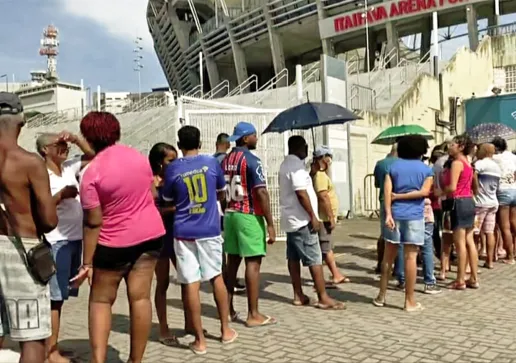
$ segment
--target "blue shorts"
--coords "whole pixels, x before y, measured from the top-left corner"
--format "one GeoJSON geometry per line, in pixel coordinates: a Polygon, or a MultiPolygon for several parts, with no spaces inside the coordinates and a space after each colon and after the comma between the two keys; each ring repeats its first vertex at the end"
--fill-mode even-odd
{"type": "Polygon", "coordinates": [[[516,189],[501,189],[503,190],[498,190],[497,194],[497,198],[500,206],[516,206],[516,189]]]}
{"type": "Polygon", "coordinates": [[[70,287],[69,280],[77,274],[82,262],[82,240],[72,241],[63,240],[53,243],[52,244],[52,250],[55,262],[56,262],[56,274],[51,279],[49,283],[50,289],[50,297],[52,301],[62,301],[67,300],[69,296],[78,297],[78,289],[72,288],[70,287]]]}
{"type": "MultiPolygon", "coordinates": [[[[311,233],[308,225],[296,231],[286,233],[287,239],[286,243],[287,247],[286,252],[287,259],[293,261],[301,261],[305,267],[320,265],[322,265],[322,254],[319,242],[318,232],[311,233]]],[[[321,223],[321,228],[326,228],[322,225],[321,223]]]]}
{"type": "Polygon", "coordinates": [[[393,244],[410,244],[420,246],[424,246],[425,234],[425,223],[424,218],[419,220],[401,220],[395,221],[395,227],[392,231],[386,225],[383,231],[383,236],[386,241],[393,244]]]}

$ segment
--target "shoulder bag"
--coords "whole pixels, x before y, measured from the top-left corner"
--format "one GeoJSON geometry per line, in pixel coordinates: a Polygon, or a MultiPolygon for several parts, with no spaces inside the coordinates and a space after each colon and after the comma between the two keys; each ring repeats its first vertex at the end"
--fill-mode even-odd
{"type": "Polygon", "coordinates": [[[56,272],[56,267],[50,244],[43,235],[39,237],[39,243],[27,251],[23,243],[23,240],[15,230],[14,226],[6,209],[4,203],[0,203],[0,208],[12,230],[15,240],[21,247],[26,264],[29,272],[36,281],[43,285],[47,284],[56,272]]]}

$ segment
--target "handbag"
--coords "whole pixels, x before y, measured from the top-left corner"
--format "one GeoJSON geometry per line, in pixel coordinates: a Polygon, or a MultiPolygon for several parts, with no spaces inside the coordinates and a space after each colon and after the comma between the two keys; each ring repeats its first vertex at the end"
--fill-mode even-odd
{"type": "Polygon", "coordinates": [[[56,272],[56,267],[50,244],[43,235],[39,237],[39,243],[27,251],[19,234],[15,231],[14,226],[6,209],[4,203],[0,204],[2,212],[11,228],[16,241],[21,247],[26,265],[32,277],[38,282],[43,285],[47,285],[56,272]]]}

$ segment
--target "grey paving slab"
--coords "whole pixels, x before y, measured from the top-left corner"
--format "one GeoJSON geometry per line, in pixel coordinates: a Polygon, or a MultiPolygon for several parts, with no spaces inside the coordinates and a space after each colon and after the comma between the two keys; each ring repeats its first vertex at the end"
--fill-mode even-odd
{"type": "MultiPolygon", "coordinates": [[[[241,336],[234,345],[224,346],[214,340],[208,342],[208,356],[198,357],[184,349],[165,347],[157,342],[157,320],[155,316],[153,330],[145,355],[144,362],[239,362],[273,363],[288,362],[359,362],[363,363],[388,362],[418,363],[431,362],[477,363],[492,362],[516,362],[516,315],[514,311],[516,295],[516,266],[497,264],[494,270],[483,270],[480,276],[482,287],[478,290],[456,291],[444,291],[441,295],[433,296],[418,294],[419,299],[426,308],[422,313],[410,314],[402,311],[403,293],[393,290],[388,291],[388,307],[378,309],[370,303],[377,292],[378,279],[373,273],[378,222],[365,220],[343,221],[338,227],[335,250],[340,267],[353,281],[329,292],[332,296],[347,303],[348,309],[344,311],[327,312],[310,307],[295,307],[291,305],[291,288],[285,261],[285,244],[279,241],[273,246],[263,264],[261,303],[262,313],[274,315],[280,322],[276,326],[258,329],[248,329],[239,324],[232,324],[241,336]]],[[[61,346],[75,350],[83,362],[89,359],[87,320],[87,305],[88,291],[85,287],[77,298],[64,306],[61,346]]],[[[110,338],[109,362],[126,362],[129,351],[129,336],[128,305],[125,296],[125,286],[122,284],[113,312],[113,324],[110,338]]],[[[171,284],[168,294],[168,318],[170,327],[177,330],[183,326],[179,286],[171,284]]],[[[210,333],[217,335],[219,330],[213,299],[207,286],[202,293],[203,323],[210,333]]],[[[246,302],[244,296],[236,296],[236,308],[245,314],[246,302]]],[[[307,286],[304,292],[315,297],[313,289],[307,286]]],[[[303,271],[304,277],[309,278],[308,271],[303,271]]]]}

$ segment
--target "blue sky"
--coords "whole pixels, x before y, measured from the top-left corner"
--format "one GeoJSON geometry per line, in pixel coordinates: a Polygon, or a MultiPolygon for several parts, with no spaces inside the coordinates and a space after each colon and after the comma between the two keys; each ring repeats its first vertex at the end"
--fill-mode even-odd
{"type": "MultiPolygon", "coordinates": [[[[166,81],[153,48],[153,44],[146,24],[146,12],[147,0],[0,0],[0,14],[10,14],[1,16],[0,27],[0,74],[8,73],[11,80],[14,73],[16,80],[28,80],[30,70],[46,69],[46,58],[39,56],[38,50],[43,28],[52,23],[60,30],[60,53],[58,59],[58,72],[61,80],[78,84],[83,78],[85,86],[95,89],[98,84],[106,91],[138,91],[138,75],[133,71],[134,39],[138,36],[143,38],[144,56],[143,62],[144,68],[141,73],[142,91],[149,90],[153,87],[166,86],[166,81]]],[[[441,47],[443,57],[447,58],[454,54],[457,48],[467,44],[467,37],[445,43],[441,47]]],[[[466,33],[465,25],[451,29],[453,35],[466,33]]],[[[503,16],[502,21],[506,23],[516,21],[516,16],[503,16]]],[[[487,26],[485,21],[479,21],[479,28],[487,26]]]]}
{"type": "Polygon", "coordinates": [[[109,91],[138,91],[138,75],[133,71],[134,39],[138,36],[143,38],[144,58],[142,62],[144,66],[141,74],[142,90],[149,90],[153,87],[166,86],[167,83],[155,54],[146,21],[146,8],[147,0],[0,0],[0,14],[11,14],[7,16],[1,15],[0,28],[0,74],[8,74],[11,80],[14,73],[16,80],[28,80],[30,70],[46,69],[46,58],[39,56],[38,51],[43,28],[52,23],[60,30],[60,53],[58,57],[58,73],[61,80],[78,84],[82,78],[86,86],[94,88],[98,85],[109,91]],[[14,34],[9,37],[5,34],[14,34]]]}

